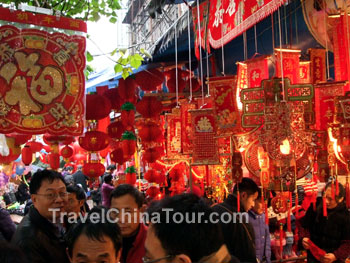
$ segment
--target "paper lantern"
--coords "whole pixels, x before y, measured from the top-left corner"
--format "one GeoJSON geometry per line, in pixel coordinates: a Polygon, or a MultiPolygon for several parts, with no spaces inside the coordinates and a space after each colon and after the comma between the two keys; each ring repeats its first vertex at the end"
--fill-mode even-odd
{"type": "Polygon", "coordinates": [[[61,135],[57,135],[45,134],[43,137],[44,142],[49,145],[58,145],[59,143],[66,142],[70,143],[75,139],[71,136],[61,135]]]}
{"type": "Polygon", "coordinates": [[[96,178],[97,178],[104,174],[105,170],[105,168],[103,164],[99,163],[87,163],[83,165],[83,169],[82,170],[84,174],[85,175],[89,177],[96,178]]]}
{"type": "Polygon", "coordinates": [[[150,148],[146,150],[143,154],[143,160],[149,163],[153,163],[155,162],[161,157],[162,153],[162,149],[160,147],[156,147],[154,148],[150,148]]]}
{"type": "Polygon", "coordinates": [[[137,112],[138,112],[145,118],[152,118],[159,117],[159,115],[162,111],[163,110],[163,106],[161,102],[156,98],[158,97],[150,96],[144,96],[142,100],[137,103],[136,108],[137,112]]]}
{"type": "Polygon", "coordinates": [[[29,140],[30,140],[32,136],[27,134],[20,134],[16,133],[12,133],[10,134],[6,134],[6,137],[14,138],[15,142],[15,145],[21,145],[25,143],[29,140]]]}
{"type": "Polygon", "coordinates": [[[26,143],[26,146],[29,146],[31,149],[33,153],[39,152],[43,147],[43,144],[39,142],[35,141],[30,141],[26,143]]]}
{"type": "Polygon", "coordinates": [[[271,205],[273,209],[273,210],[276,214],[283,213],[287,212],[288,208],[288,203],[286,197],[281,194],[276,195],[271,201],[271,205]]]}
{"type": "Polygon", "coordinates": [[[107,128],[107,132],[110,137],[111,138],[120,140],[123,133],[126,129],[124,127],[122,123],[122,121],[115,121],[117,122],[110,123],[107,128]]]}
{"type": "Polygon", "coordinates": [[[157,87],[161,85],[164,81],[164,74],[156,69],[150,69],[152,70],[147,70],[137,73],[135,78],[136,82],[140,87],[143,91],[153,91],[157,89],[157,87]]]}
{"type": "Polygon", "coordinates": [[[122,123],[126,130],[132,130],[134,125],[135,119],[135,107],[132,103],[128,102],[122,105],[121,119],[122,123]]]}
{"type": "Polygon", "coordinates": [[[130,173],[126,174],[126,183],[131,185],[135,185],[136,183],[136,174],[134,173],[130,173]]]}
{"type": "Polygon", "coordinates": [[[108,135],[107,134],[100,131],[88,131],[84,133],[84,135],[79,137],[79,145],[84,149],[88,151],[100,151],[104,149],[108,146],[110,139],[108,135]]]}
{"type": "Polygon", "coordinates": [[[119,164],[120,165],[121,165],[127,160],[124,157],[123,149],[122,148],[118,148],[116,149],[110,153],[110,157],[112,161],[119,164]]]}
{"type": "Polygon", "coordinates": [[[164,183],[165,179],[165,175],[162,173],[160,173],[153,169],[150,169],[145,173],[144,178],[145,179],[149,182],[151,183],[155,183],[159,184],[164,183]]]}
{"type": "Polygon", "coordinates": [[[108,116],[111,110],[111,104],[109,100],[104,96],[96,94],[89,94],[87,95],[86,96],[86,120],[99,120],[104,118],[108,116]]]}
{"type": "Polygon", "coordinates": [[[143,125],[142,126],[139,130],[138,136],[141,138],[142,142],[154,142],[163,140],[162,131],[156,123],[148,123],[143,125]]]}
{"type": "Polygon", "coordinates": [[[27,145],[23,147],[22,152],[22,162],[27,166],[31,164],[32,162],[32,158],[33,152],[30,146],[27,145]]]}
{"type": "Polygon", "coordinates": [[[115,111],[119,111],[121,107],[121,99],[117,88],[111,88],[113,89],[109,89],[104,92],[103,95],[105,97],[110,101],[111,105],[111,109],[115,111]]]}
{"type": "Polygon", "coordinates": [[[60,153],[63,158],[69,158],[73,155],[74,151],[73,148],[67,145],[65,146],[61,149],[60,153]]]}
{"type": "Polygon", "coordinates": [[[58,157],[60,157],[58,153],[50,153],[48,156],[49,163],[50,167],[54,170],[56,170],[59,168],[60,162],[60,158],[58,157]]]}
{"type": "Polygon", "coordinates": [[[155,198],[159,193],[160,195],[160,191],[159,188],[155,186],[152,186],[148,188],[146,192],[146,194],[152,198],[155,198]]]}
{"type": "Polygon", "coordinates": [[[135,79],[131,78],[133,77],[127,77],[129,78],[119,80],[118,88],[118,92],[120,97],[123,102],[135,102],[136,96],[135,98],[136,91],[136,87],[137,85],[135,79]]]}
{"type": "Polygon", "coordinates": [[[106,158],[108,154],[111,150],[109,146],[103,150],[99,152],[99,154],[102,158],[106,158]]]}
{"type": "MultiPolygon", "coordinates": [[[[170,93],[175,93],[176,91],[176,78],[171,78],[167,81],[167,85],[169,92],[170,93]]],[[[182,93],[186,86],[186,81],[184,79],[180,78],[178,78],[178,92],[181,93],[182,93]]]]}

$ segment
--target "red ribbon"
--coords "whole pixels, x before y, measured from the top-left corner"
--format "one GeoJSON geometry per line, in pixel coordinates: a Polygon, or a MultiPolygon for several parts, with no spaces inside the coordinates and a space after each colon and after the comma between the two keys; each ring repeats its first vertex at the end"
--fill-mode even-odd
{"type": "Polygon", "coordinates": [[[320,261],[322,257],[324,257],[326,253],[325,251],[321,249],[317,246],[310,240],[308,242],[310,247],[310,251],[315,258],[320,261]]]}
{"type": "Polygon", "coordinates": [[[327,211],[326,202],[326,198],[327,197],[323,196],[323,216],[326,217],[327,217],[327,211]]]}
{"type": "Polygon", "coordinates": [[[237,193],[237,212],[240,212],[240,194],[238,190],[237,193]]]}
{"type": "Polygon", "coordinates": [[[289,232],[293,231],[291,229],[291,215],[292,199],[292,194],[293,193],[289,192],[289,198],[288,207],[288,211],[287,226],[288,232],[289,232]]]}

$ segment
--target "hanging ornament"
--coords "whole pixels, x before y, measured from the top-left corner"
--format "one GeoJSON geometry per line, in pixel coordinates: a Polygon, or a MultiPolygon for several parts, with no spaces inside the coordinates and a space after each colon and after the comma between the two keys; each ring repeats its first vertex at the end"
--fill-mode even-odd
{"type": "Polygon", "coordinates": [[[126,158],[128,158],[134,154],[136,150],[136,136],[131,132],[127,131],[123,133],[122,138],[122,147],[125,159],[126,158]]]}
{"type": "Polygon", "coordinates": [[[128,184],[135,185],[136,183],[136,170],[134,166],[132,166],[128,167],[125,171],[126,175],[126,183],[128,184]]]}
{"type": "Polygon", "coordinates": [[[155,186],[152,186],[148,188],[146,192],[146,196],[147,195],[152,198],[155,198],[159,193],[160,195],[160,191],[159,188],[155,186]]]}
{"type": "Polygon", "coordinates": [[[74,151],[75,150],[71,147],[67,145],[65,146],[61,149],[60,154],[62,157],[67,159],[71,157],[73,155],[74,151]]]}
{"type": "Polygon", "coordinates": [[[87,177],[97,178],[104,174],[105,170],[105,169],[104,165],[98,162],[89,162],[83,165],[83,167],[82,172],[83,170],[84,175],[89,176],[87,177]]]}
{"type": "Polygon", "coordinates": [[[107,98],[110,102],[111,106],[111,109],[115,111],[119,111],[121,107],[122,104],[119,92],[117,88],[113,88],[111,89],[107,89],[103,94],[103,96],[107,98]]]}
{"type": "Polygon", "coordinates": [[[105,133],[98,131],[86,131],[83,136],[80,136],[78,141],[80,146],[87,151],[100,151],[106,148],[109,144],[110,140],[109,136],[105,133]]]}
{"type": "Polygon", "coordinates": [[[157,172],[155,169],[150,169],[145,173],[144,178],[145,179],[150,183],[155,183],[160,184],[164,183],[165,179],[165,175],[162,173],[157,172]]]}
{"type": "Polygon", "coordinates": [[[123,125],[121,120],[119,120],[109,124],[107,128],[107,132],[110,137],[117,140],[121,139],[121,137],[124,131],[125,131],[125,127],[123,125]]]}
{"type": "Polygon", "coordinates": [[[110,157],[112,161],[119,164],[120,165],[121,165],[127,161],[124,157],[123,149],[122,148],[118,148],[114,150],[110,153],[110,157]]]}
{"type": "Polygon", "coordinates": [[[118,88],[118,92],[121,100],[123,101],[121,102],[129,102],[134,103],[136,100],[135,93],[136,95],[136,87],[137,85],[135,79],[131,78],[133,77],[127,77],[129,78],[119,80],[118,88]]]}
{"type": "Polygon", "coordinates": [[[283,213],[287,212],[288,208],[288,203],[286,197],[281,193],[278,194],[278,195],[274,197],[271,201],[271,203],[273,210],[276,214],[283,213]]]}
{"type": "Polygon", "coordinates": [[[150,96],[144,96],[143,99],[136,104],[136,111],[140,113],[144,118],[154,118],[159,117],[159,116],[163,109],[163,105],[162,104],[157,98],[158,97],[150,96]]]}
{"type": "Polygon", "coordinates": [[[43,147],[43,144],[39,142],[35,141],[30,141],[25,144],[30,147],[33,153],[39,152],[43,147]]]}
{"type": "Polygon", "coordinates": [[[136,82],[140,87],[143,91],[153,91],[157,89],[157,87],[161,85],[164,81],[164,77],[163,73],[156,69],[152,69],[148,70],[145,70],[138,73],[137,73],[135,78],[136,82]]]}
{"type": "Polygon", "coordinates": [[[53,170],[57,170],[60,166],[60,157],[58,153],[53,152],[48,155],[49,164],[50,166],[53,170]]]}
{"type": "Polygon", "coordinates": [[[27,145],[23,147],[22,152],[22,162],[27,166],[31,164],[32,162],[32,158],[33,152],[31,148],[27,145]]]}
{"type": "Polygon", "coordinates": [[[111,108],[111,104],[109,100],[104,96],[96,94],[90,94],[86,95],[86,120],[98,120],[102,119],[106,117],[110,114],[111,108]]]}
{"type": "Polygon", "coordinates": [[[132,103],[128,102],[124,104],[123,105],[121,108],[122,109],[121,116],[122,123],[125,128],[129,131],[133,129],[135,118],[135,107],[132,103]]]}
{"type": "Polygon", "coordinates": [[[148,123],[143,124],[139,130],[138,135],[141,139],[143,143],[146,142],[155,142],[160,141],[163,139],[162,135],[162,131],[158,124],[152,122],[148,122],[148,123]]]}

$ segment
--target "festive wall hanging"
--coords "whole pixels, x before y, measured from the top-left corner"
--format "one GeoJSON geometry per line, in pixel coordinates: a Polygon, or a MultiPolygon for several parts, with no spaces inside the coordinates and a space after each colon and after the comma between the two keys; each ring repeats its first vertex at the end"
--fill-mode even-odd
{"type": "Polygon", "coordinates": [[[311,62],[309,61],[300,61],[299,64],[299,83],[302,84],[306,84],[311,83],[311,62]]]}
{"type": "Polygon", "coordinates": [[[61,33],[56,33],[52,28],[38,29],[28,28],[29,24],[62,28],[86,32],[86,24],[81,21],[60,17],[58,22],[56,16],[42,15],[35,15],[30,13],[0,8],[0,19],[24,24],[16,24],[17,27],[5,25],[9,22],[3,22],[0,30],[2,51],[0,62],[1,69],[0,74],[1,91],[0,106],[1,123],[0,128],[0,133],[18,132],[32,134],[39,134],[46,133],[80,135],[83,130],[85,79],[83,71],[85,67],[85,37],[78,35],[68,35],[61,33]]]}
{"type": "Polygon", "coordinates": [[[326,50],[324,49],[320,49],[312,48],[308,50],[310,56],[311,66],[311,83],[315,84],[319,82],[326,81],[326,50]]]}
{"type": "Polygon", "coordinates": [[[172,114],[166,114],[167,130],[167,146],[166,157],[171,159],[172,158],[176,158],[180,157],[181,149],[181,117],[180,113],[178,109],[175,109],[172,114]]]}
{"type": "Polygon", "coordinates": [[[218,77],[210,78],[209,85],[211,90],[211,94],[213,94],[214,110],[215,119],[216,119],[217,134],[230,134],[234,132],[239,130],[241,126],[240,123],[240,118],[236,101],[236,89],[237,85],[236,83],[237,79],[236,76],[226,76],[224,77],[218,77]]]}
{"type": "Polygon", "coordinates": [[[248,86],[249,88],[260,87],[261,83],[261,81],[265,79],[269,79],[268,62],[268,61],[270,57],[268,56],[262,56],[260,57],[256,57],[245,61],[247,68],[248,86]]]}
{"type": "Polygon", "coordinates": [[[276,63],[276,75],[278,78],[282,78],[282,73],[281,68],[283,68],[283,78],[289,78],[291,84],[295,84],[299,83],[299,59],[301,51],[302,50],[284,49],[275,49],[276,63]],[[281,62],[282,59],[282,64],[281,62]]]}
{"type": "Polygon", "coordinates": [[[191,115],[189,111],[190,110],[196,109],[197,105],[193,103],[183,102],[181,104],[181,141],[182,153],[184,154],[188,154],[192,153],[192,144],[190,138],[192,130],[191,119],[191,115]]]}
{"type": "Polygon", "coordinates": [[[199,165],[218,164],[220,163],[219,156],[216,134],[217,129],[214,114],[212,109],[202,109],[198,110],[191,110],[192,127],[193,141],[193,160],[192,165],[199,165]]]}
{"type": "Polygon", "coordinates": [[[237,106],[240,111],[242,111],[242,104],[240,95],[241,91],[242,90],[248,87],[247,70],[247,64],[246,64],[242,62],[238,62],[236,63],[237,67],[237,92],[236,96],[237,106]]]}
{"type": "Polygon", "coordinates": [[[209,41],[207,35],[208,28],[209,12],[210,1],[206,0],[199,4],[199,17],[197,12],[198,10],[196,5],[192,9],[193,25],[195,34],[195,56],[196,56],[198,60],[200,57],[199,48],[203,48],[205,50],[210,51],[209,41]],[[198,21],[198,20],[199,18],[200,30],[199,32],[198,21]]]}

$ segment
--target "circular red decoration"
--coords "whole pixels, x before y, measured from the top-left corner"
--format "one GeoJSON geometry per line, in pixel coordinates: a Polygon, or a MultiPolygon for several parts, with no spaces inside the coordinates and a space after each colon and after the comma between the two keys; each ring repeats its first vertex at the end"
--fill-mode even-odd
{"type": "Polygon", "coordinates": [[[104,96],[96,94],[89,94],[87,95],[86,96],[86,120],[99,120],[104,118],[108,116],[111,110],[111,104],[109,100],[104,96]]]}
{"type": "Polygon", "coordinates": [[[276,195],[271,201],[271,203],[273,210],[276,214],[283,213],[287,212],[288,208],[288,202],[286,197],[280,194],[276,195]]]}
{"type": "Polygon", "coordinates": [[[128,158],[134,154],[136,150],[136,141],[134,140],[123,140],[122,143],[122,148],[124,155],[125,158],[128,158]]]}
{"type": "Polygon", "coordinates": [[[157,98],[158,97],[150,96],[144,96],[142,100],[137,103],[136,108],[137,112],[138,112],[145,118],[154,118],[159,116],[163,109],[163,105],[162,104],[157,98]]]}
{"type": "Polygon", "coordinates": [[[149,163],[153,163],[157,161],[162,155],[162,148],[158,147],[154,147],[156,148],[150,148],[146,150],[143,154],[143,160],[149,163]]]}
{"type": "Polygon", "coordinates": [[[120,165],[121,165],[126,161],[124,157],[123,149],[122,148],[119,148],[115,149],[115,150],[111,152],[110,157],[112,161],[119,164],[120,165]]]}
{"type": "Polygon", "coordinates": [[[151,188],[150,186],[146,192],[146,194],[152,198],[156,197],[159,193],[160,195],[160,191],[159,188],[155,186],[151,186],[151,188]]]}
{"type": "Polygon", "coordinates": [[[106,148],[109,144],[110,140],[109,136],[105,133],[98,131],[89,131],[84,133],[84,135],[79,137],[79,145],[84,149],[88,151],[100,151],[106,148]]]}
{"type": "Polygon", "coordinates": [[[74,151],[73,148],[67,145],[65,146],[61,149],[60,153],[63,158],[69,158],[73,155],[74,151]]]}
{"type": "Polygon", "coordinates": [[[139,131],[139,134],[138,134],[142,141],[143,142],[152,142],[159,141],[163,139],[162,135],[162,131],[156,123],[148,123],[143,125],[139,131]]]}
{"type": "Polygon", "coordinates": [[[101,176],[105,172],[105,168],[103,164],[99,163],[87,163],[83,165],[83,172],[86,176],[91,177],[97,178],[97,177],[101,176]]]}
{"type": "Polygon", "coordinates": [[[147,91],[153,91],[157,89],[157,87],[161,85],[164,81],[164,74],[156,69],[151,69],[149,70],[142,71],[136,74],[136,79],[135,77],[136,82],[140,87],[142,90],[147,91]]]}
{"type": "Polygon", "coordinates": [[[121,121],[115,121],[117,122],[110,123],[107,128],[107,132],[110,137],[114,139],[121,139],[121,137],[124,131],[126,130],[123,125],[121,121]]]}
{"type": "Polygon", "coordinates": [[[32,156],[33,152],[30,146],[27,145],[23,147],[22,152],[22,162],[27,166],[31,164],[32,160],[32,156]]]}
{"type": "Polygon", "coordinates": [[[110,101],[111,105],[111,109],[116,110],[114,111],[119,111],[121,107],[122,103],[121,104],[121,99],[117,88],[111,88],[113,89],[109,89],[104,92],[103,95],[105,97],[110,101]]]}
{"type": "Polygon", "coordinates": [[[134,173],[127,173],[126,176],[126,183],[128,184],[135,185],[136,183],[136,174],[134,173]]]}
{"type": "Polygon", "coordinates": [[[35,141],[30,141],[25,144],[30,147],[33,153],[39,152],[43,147],[43,144],[39,142],[35,141]]]}
{"type": "Polygon", "coordinates": [[[165,175],[162,173],[160,173],[153,169],[149,169],[145,174],[144,177],[148,182],[153,183],[161,184],[162,183],[165,181],[165,175]]]}

